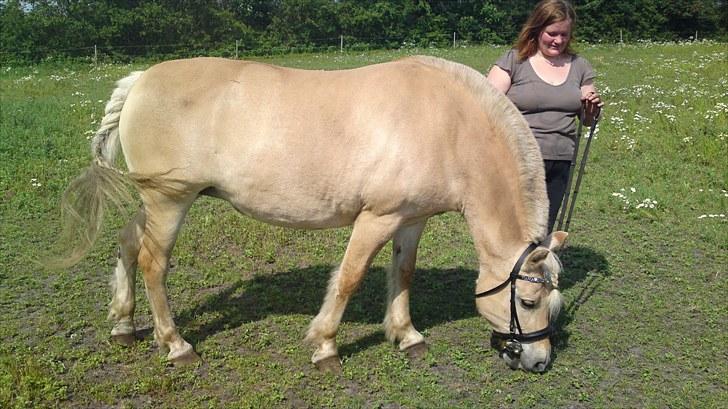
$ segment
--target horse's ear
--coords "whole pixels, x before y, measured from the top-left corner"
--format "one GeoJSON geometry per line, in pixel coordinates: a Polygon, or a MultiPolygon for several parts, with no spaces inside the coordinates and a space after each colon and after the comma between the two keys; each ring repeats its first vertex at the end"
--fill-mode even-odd
{"type": "Polygon", "coordinates": [[[552,251],[557,251],[561,249],[566,241],[569,233],[561,231],[557,231],[550,234],[544,241],[543,246],[547,248],[552,251]]]}
{"type": "Polygon", "coordinates": [[[524,270],[529,272],[542,271],[541,265],[549,254],[549,250],[542,248],[537,248],[530,253],[526,260],[524,264],[524,270]]]}

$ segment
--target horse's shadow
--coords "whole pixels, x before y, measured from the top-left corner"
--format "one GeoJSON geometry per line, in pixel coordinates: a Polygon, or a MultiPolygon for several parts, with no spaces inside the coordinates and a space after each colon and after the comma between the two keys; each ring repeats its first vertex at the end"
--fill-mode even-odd
{"type": "MultiPolygon", "coordinates": [[[[261,274],[246,280],[240,279],[214,294],[207,296],[201,303],[178,314],[176,320],[188,338],[194,345],[221,331],[238,327],[246,323],[258,321],[273,315],[316,315],[324,297],[332,266],[317,265],[304,268],[295,268],[284,272],[261,274]],[[215,317],[200,323],[195,322],[199,316],[215,317]]],[[[461,268],[447,269],[418,269],[413,280],[410,307],[413,323],[421,331],[444,323],[473,317],[477,315],[474,302],[475,283],[478,273],[473,270],[461,268]]],[[[559,280],[562,292],[586,280],[585,285],[573,302],[566,306],[557,324],[559,331],[555,344],[556,350],[566,348],[570,334],[568,327],[573,320],[579,308],[601,285],[601,277],[608,274],[607,263],[603,256],[588,248],[576,246],[565,249],[560,256],[564,265],[564,272],[559,280]]],[[[380,323],[384,317],[386,298],[386,270],[381,267],[372,267],[368,272],[360,287],[347,306],[343,321],[371,324],[380,323]]],[[[348,355],[384,341],[383,331],[378,331],[339,348],[342,354],[348,355]]]]}
{"type": "Polygon", "coordinates": [[[610,275],[609,264],[603,255],[590,248],[581,246],[567,246],[559,256],[562,262],[564,271],[559,279],[560,290],[565,293],[571,288],[579,285],[581,288],[571,301],[566,303],[556,323],[557,333],[553,343],[555,351],[566,349],[571,335],[570,324],[574,321],[581,306],[586,303],[601,286],[605,278],[610,275]]]}
{"type": "MultiPolygon", "coordinates": [[[[190,342],[195,344],[219,332],[274,315],[316,315],[324,298],[332,266],[319,265],[303,268],[296,268],[283,272],[258,275],[248,280],[238,280],[216,293],[208,296],[199,304],[176,315],[176,321],[190,342]],[[215,317],[200,323],[196,323],[199,316],[215,317]]],[[[420,331],[442,323],[476,316],[473,297],[477,271],[459,269],[418,269],[413,280],[410,307],[413,322],[420,331]]],[[[361,285],[348,304],[342,321],[372,324],[382,322],[386,306],[386,270],[380,267],[372,267],[368,272],[361,285]]],[[[344,356],[384,341],[383,331],[378,331],[339,348],[344,356]]]]}

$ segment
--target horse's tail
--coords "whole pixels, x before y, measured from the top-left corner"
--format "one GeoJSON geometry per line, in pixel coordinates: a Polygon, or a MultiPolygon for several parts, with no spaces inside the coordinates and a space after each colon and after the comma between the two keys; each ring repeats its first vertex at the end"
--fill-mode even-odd
{"type": "Polygon", "coordinates": [[[129,92],[143,72],[135,72],[118,82],[105,108],[105,113],[100,126],[93,138],[91,144],[93,159],[89,167],[83,170],[81,174],[72,181],[66,189],[61,199],[61,210],[62,230],[54,256],[45,261],[47,265],[60,268],[74,265],[86,255],[96,240],[101,229],[105,210],[109,202],[121,211],[132,199],[129,182],[125,174],[114,166],[119,149],[119,123],[121,112],[129,92]]]}

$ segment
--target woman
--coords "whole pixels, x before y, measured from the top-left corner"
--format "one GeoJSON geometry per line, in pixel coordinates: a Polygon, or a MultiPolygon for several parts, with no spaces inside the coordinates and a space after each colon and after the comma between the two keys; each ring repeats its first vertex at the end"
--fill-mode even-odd
{"type": "Polygon", "coordinates": [[[490,83],[507,95],[523,114],[539,144],[545,164],[547,189],[549,201],[549,233],[553,229],[565,192],[576,136],[576,124],[575,119],[584,106],[584,123],[589,127],[603,104],[593,83],[595,75],[589,63],[571,50],[572,31],[576,17],[573,7],[566,0],[543,0],[536,5],[534,10],[522,28],[514,48],[501,57],[490,70],[487,77],[490,83]]]}

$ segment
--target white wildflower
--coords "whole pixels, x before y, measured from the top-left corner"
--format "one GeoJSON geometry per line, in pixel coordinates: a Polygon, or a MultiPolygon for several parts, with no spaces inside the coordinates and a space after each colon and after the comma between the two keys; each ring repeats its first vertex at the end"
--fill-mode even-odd
{"type": "Polygon", "coordinates": [[[636,209],[643,208],[655,209],[657,205],[657,201],[649,198],[646,198],[640,203],[636,205],[636,209]]]}

